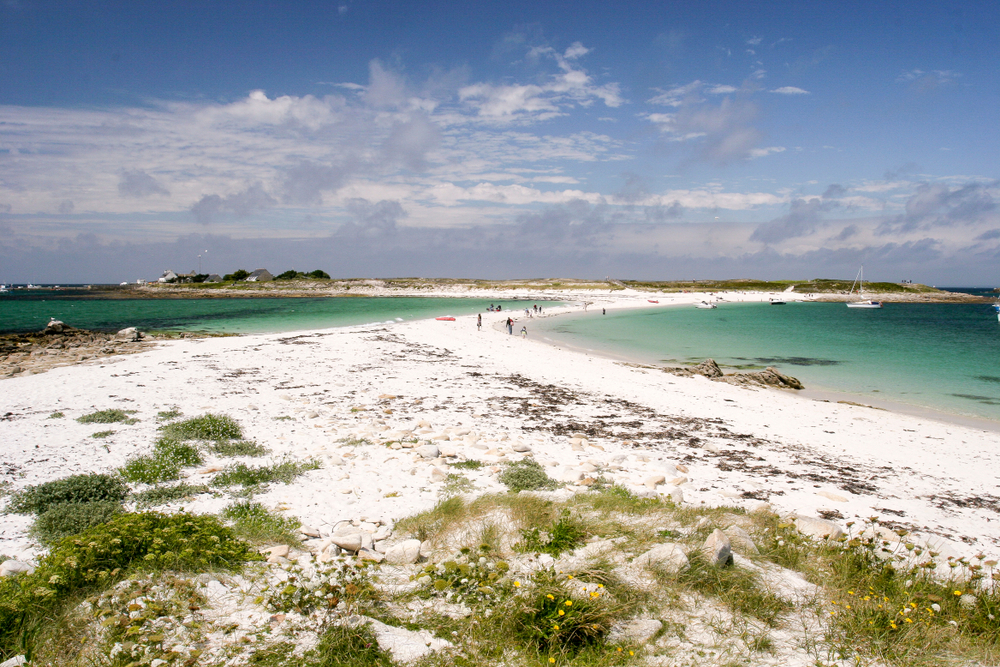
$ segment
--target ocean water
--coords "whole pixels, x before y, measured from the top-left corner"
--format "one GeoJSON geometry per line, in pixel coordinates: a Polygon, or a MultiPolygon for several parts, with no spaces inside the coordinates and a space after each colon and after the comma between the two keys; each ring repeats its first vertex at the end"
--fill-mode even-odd
{"type": "Polygon", "coordinates": [[[0,333],[40,332],[52,317],[80,329],[114,331],[133,325],[141,330],[192,331],[238,333],[270,333],[421,319],[447,315],[459,315],[484,312],[491,303],[501,303],[504,310],[521,310],[532,303],[509,300],[500,301],[484,299],[404,297],[157,299],[112,299],[84,298],[71,292],[19,291],[0,296],[0,333]]]}
{"type": "Polygon", "coordinates": [[[541,335],[579,348],[610,352],[648,363],[667,364],[698,362],[710,356],[723,366],[748,369],[772,366],[799,379],[810,389],[845,393],[843,400],[879,399],[914,408],[930,408],[954,414],[1000,421],[1000,323],[989,304],[886,304],[882,310],[849,309],[843,303],[790,303],[784,306],[753,303],[723,303],[715,310],[700,310],[691,306],[622,311],[602,316],[599,310],[536,322],[541,335]]]}

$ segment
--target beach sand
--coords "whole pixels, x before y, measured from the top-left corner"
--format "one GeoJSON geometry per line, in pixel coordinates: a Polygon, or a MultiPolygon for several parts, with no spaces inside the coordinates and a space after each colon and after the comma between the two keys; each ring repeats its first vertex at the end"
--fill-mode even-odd
{"type": "MultiPolygon", "coordinates": [[[[285,334],[179,340],[159,343],[147,351],[0,380],[0,476],[8,491],[75,474],[116,469],[132,456],[149,451],[157,434],[157,412],[177,409],[187,418],[211,412],[236,418],[249,438],[272,449],[271,460],[317,458],[323,465],[288,485],[276,484],[256,499],[324,530],[346,518],[392,523],[438,502],[449,457],[481,460],[486,466],[467,474],[480,492],[503,490],[495,477],[501,463],[530,454],[572,488],[596,474],[642,493],[671,494],[686,504],[735,505],[750,509],[767,504],[777,512],[832,518],[842,525],[878,515],[886,525],[911,530],[941,555],[1000,554],[1000,491],[994,453],[1000,449],[1000,433],[866,407],[816,401],[786,391],[735,387],[698,377],[686,378],[548,344],[532,337],[532,320],[507,311],[483,313],[483,329],[477,332],[475,316],[285,334]],[[136,425],[86,425],[74,418],[108,407],[135,411],[136,425]],[[441,458],[425,459],[408,443],[385,448],[381,442],[426,440],[439,446],[441,458]],[[515,334],[526,324],[529,337],[508,336],[500,322],[516,316],[515,334]],[[91,433],[109,428],[116,433],[98,440],[91,433]]],[[[705,294],[650,295],[620,292],[565,296],[593,302],[590,308],[656,307],[701,301],[705,294]]],[[[5,514],[0,517],[0,554],[25,559],[38,556],[38,547],[26,534],[31,517],[5,514]]],[[[182,506],[196,512],[217,512],[232,499],[202,495],[182,506]]],[[[191,483],[206,482],[223,462],[210,460],[206,466],[188,472],[191,483]]],[[[578,304],[545,310],[547,316],[582,308],[578,304]]],[[[739,297],[767,300],[765,294],[739,297]]]]}

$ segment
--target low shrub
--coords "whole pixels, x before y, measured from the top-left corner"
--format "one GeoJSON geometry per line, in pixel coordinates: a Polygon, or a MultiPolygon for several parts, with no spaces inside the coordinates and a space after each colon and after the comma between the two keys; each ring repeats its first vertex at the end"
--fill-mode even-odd
{"type": "Polygon", "coordinates": [[[105,430],[92,433],[90,437],[97,439],[101,439],[106,438],[114,434],[116,432],[112,430],[105,430]]]}
{"type": "Polygon", "coordinates": [[[410,578],[423,585],[426,594],[446,598],[451,601],[469,605],[488,604],[499,604],[514,591],[513,582],[508,579],[509,563],[496,556],[486,545],[481,545],[478,550],[463,548],[451,558],[438,563],[428,563],[419,574],[410,578]]]}
{"type": "Polygon", "coordinates": [[[128,488],[118,476],[99,473],[93,473],[73,476],[29,487],[13,494],[9,502],[7,511],[22,514],[40,514],[52,506],[64,503],[81,503],[103,501],[122,502],[128,494],[128,488]]]}
{"type": "Polygon", "coordinates": [[[230,466],[216,475],[212,482],[213,486],[228,487],[235,486],[254,487],[274,482],[290,483],[297,477],[310,470],[318,469],[321,465],[316,461],[307,461],[303,462],[291,461],[284,461],[269,466],[251,467],[241,463],[230,466]]]}
{"type": "Polygon", "coordinates": [[[227,506],[221,513],[222,517],[233,522],[233,528],[236,534],[243,539],[256,543],[269,542],[283,542],[291,545],[299,544],[295,532],[301,525],[299,520],[293,517],[283,517],[269,511],[260,503],[249,501],[238,501],[227,506]]]}
{"type": "Polygon", "coordinates": [[[375,564],[369,561],[339,560],[326,564],[319,564],[314,568],[306,570],[296,565],[285,566],[284,580],[263,587],[259,601],[271,611],[277,613],[297,612],[306,616],[318,611],[329,611],[334,609],[342,602],[352,605],[362,600],[370,600],[377,597],[377,591],[373,583],[375,564]]]}
{"type": "Polygon", "coordinates": [[[542,466],[536,460],[525,458],[506,465],[498,478],[500,482],[507,486],[510,491],[515,492],[530,490],[538,490],[553,489],[558,486],[557,482],[549,477],[542,466]]]}
{"type": "Polygon", "coordinates": [[[181,469],[202,464],[204,460],[197,448],[193,446],[169,437],[161,437],[154,445],[153,453],[149,455],[142,455],[132,458],[119,470],[119,474],[127,481],[134,483],[154,484],[179,478],[181,469]]]}
{"type": "Polygon", "coordinates": [[[162,571],[167,569],[202,570],[211,568],[238,569],[247,561],[261,560],[262,556],[235,535],[215,517],[186,514],[167,515],[152,512],[120,514],[110,521],[59,541],[41,561],[34,573],[0,579],[0,655],[4,658],[31,651],[33,638],[40,624],[47,621],[67,603],[92,590],[107,588],[136,570],[162,571]]]}
{"type": "Polygon", "coordinates": [[[54,411],[56,412],[52,412],[49,416],[48,419],[55,419],[64,418],[65,416],[63,412],[59,411],[54,411]]]}
{"type": "Polygon", "coordinates": [[[458,469],[463,469],[476,470],[481,469],[483,465],[481,461],[473,459],[463,461],[457,461],[449,464],[450,466],[458,469]]]}
{"type": "Polygon", "coordinates": [[[178,418],[182,416],[182,412],[175,408],[167,411],[161,411],[157,413],[157,421],[170,421],[178,418]]]}
{"type": "Polygon", "coordinates": [[[337,625],[326,630],[322,636],[318,645],[306,655],[307,661],[303,661],[303,665],[309,667],[392,667],[396,664],[390,654],[380,648],[374,633],[368,625],[359,625],[352,627],[337,625]]]}
{"type": "Polygon", "coordinates": [[[134,424],[140,420],[128,416],[137,412],[133,410],[127,411],[119,409],[108,409],[91,413],[77,418],[78,422],[87,424],[96,423],[102,424],[117,423],[134,424]]]}
{"type": "Polygon", "coordinates": [[[31,530],[32,535],[45,544],[51,544],[67,536],[80,533],[87,529],[107,522],[124,511],[120,502],[108,501],[97,501],[80,503],[62,503],[50,506],[36,518],[31,530]]]}
{"type": "Polygon", "coordinates": [[[207,440],[218,441],[243,439],[242,427],[232,418],[224,415],[205,414],[205,415],[164,425],[160,427],[165,436],[178,440],[207,440]]]}
{"type": "Polygon", "coordinates": [[[166,504],[190,496],[212,492],[207,485],[191,485],[184,482],[170,486],[156,486],[137,493],[132,496],[139,506],[152,506],[166,504]]]}
{"type": "Polygon", "coordinates": [[[253,441],[241,440],[225,440],[213,442],[209,445],[207,449],[220,456],[245,456],[258,457],[270,453],[269,449],[253,441]]]}

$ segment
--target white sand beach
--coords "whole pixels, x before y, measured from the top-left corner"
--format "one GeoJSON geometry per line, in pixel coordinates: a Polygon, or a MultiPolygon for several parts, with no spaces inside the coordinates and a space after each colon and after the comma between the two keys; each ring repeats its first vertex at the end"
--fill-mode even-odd
{"type": "MultiPolygon", "coordinates": [[[[236,418],[249,438],[272,449],[271,459],[316,457],[323,465],[287,485],[276,484],[256,499],[322,529],[346,518],[392,523],[437,503],[447,460],[477,459],[488,465],[467,474],[481,492],[500,489],[497,464],[530,454],[573,490],[597,474],[642,493],[669,495],[685,504],[734,505],[751,508],[767,503],[777,512],[834,518],[840,525],[878,515],[887,525],[914,531],[940,555],[1000,554],[1000,487],[995,452],[1000,450],[1000,433],[866,407],[810,400],[787,390],[750,389],[670,374],[507,334],[500,324],[509,316],[523,320],[523,312],[484,312],[481,332],[472,317],[294,333],[169,341],[140,353],[0,380],[0,476],[9,491],[79,473],[113,470],[153,445],[159,411],[177,409],[187,417],[212,412],[236,418]],[[75,417],[110,407],[136,411],[137,424],[110,426],[116,433],[100,440],[90,437],[99,427],[77,423],[75,417]],[[437,444],[438,458],[424,458],[411,446],[381,444],[406,439],[437,444]]],[[[591,308],[656,307],[711,298],[700,294],[649,295],[611,292],[561,297],[594,302],[591,308]]],[[[25,560],[39,555],[27,533],[30,516],[0,515],[0,553],[25,560]]],[[[183,506],[196,512],[217,512],[229,499],[203,495],[183,506]]],[[[191,483],[205,481],[219,467],[210,464],[189,474],[191,483]]],[[[768,299],[764,294],[727,298],[768,299]]],[[[546,309],[548,317],[565,308],[546,309]]]]}

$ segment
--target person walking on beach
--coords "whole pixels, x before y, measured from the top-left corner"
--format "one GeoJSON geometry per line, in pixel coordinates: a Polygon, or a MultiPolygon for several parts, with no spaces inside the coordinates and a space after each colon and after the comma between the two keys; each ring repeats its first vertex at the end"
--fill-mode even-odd
{"type": "Polygon", "coordinates": [[[513,331],[513,323],[512,319],[508,316],[506,323],[509,335],[512,335],[513,331]]]}
{"type": "Polygon", "coordinates": [[[482,321],[481,313],[477,315],[477,330],[481,331],[482,321]]]}
{"type": "Polygon", "coordinates": [[[521,331],[522,339],[526,338],[527,333],[526,326],[522,326],[522,327],[521,331]]]}

